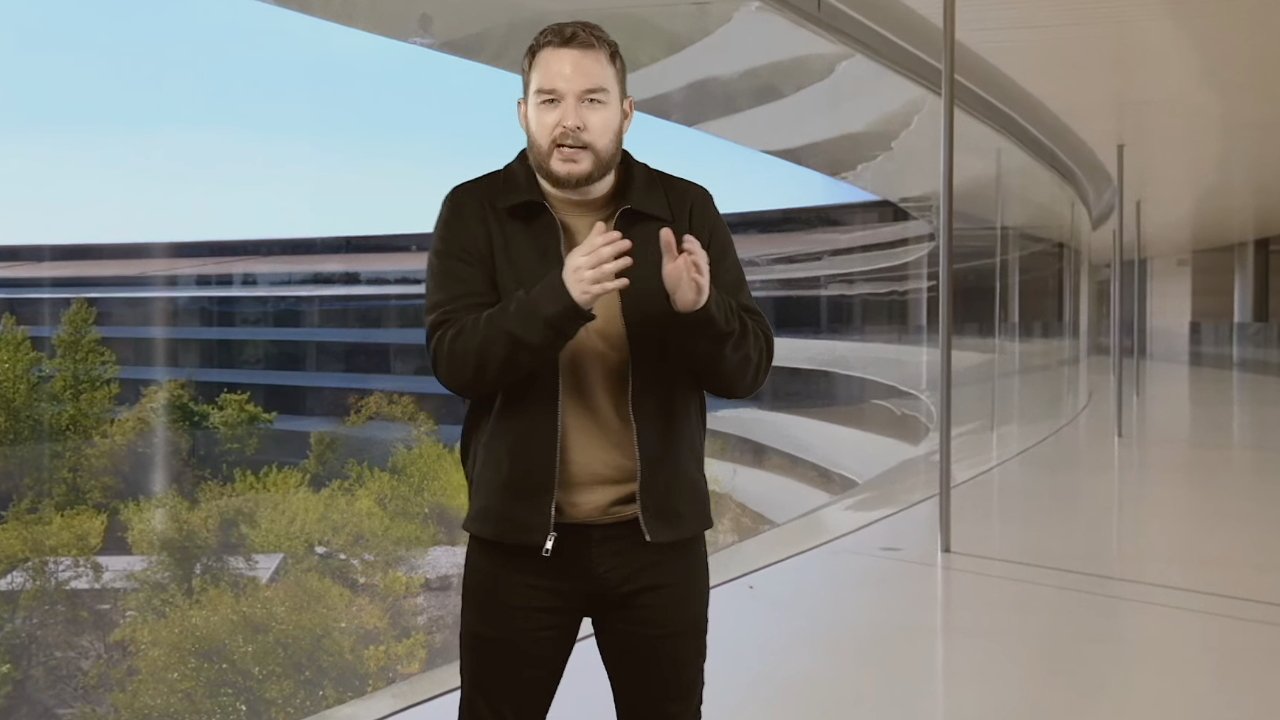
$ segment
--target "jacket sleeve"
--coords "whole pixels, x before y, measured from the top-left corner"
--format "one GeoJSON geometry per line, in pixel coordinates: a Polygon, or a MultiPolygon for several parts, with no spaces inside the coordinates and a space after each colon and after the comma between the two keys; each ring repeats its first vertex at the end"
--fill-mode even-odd
{"type": "Polygon", "coordinates": [[[434,375],[447,390],[467,399],[495,395],[508,386],[523,379],[533,369],[556,357],[561,349],[593,315],[573,301],[557,269],[551,272],[529,291],[518,291],[504,299],[499,295],[491,233],[482,202],[464,197],[457,187],[444,198],[429,255],[426,289],[426,318],[428,350],[434,375]]]}
{"type": "Polygon", "coordinates": [[[684,361],[690,363],[703,391],[725,398],[745,398],[757,392],[767,379],[774,356],[774,335],[767,319],[750,293],[732,237],[710,194],[703,190],[695,202],[690,232],[695,235],[709,255],[711,288],[708,300],[700,310],[678,316],[687,356],[684,361]]]}

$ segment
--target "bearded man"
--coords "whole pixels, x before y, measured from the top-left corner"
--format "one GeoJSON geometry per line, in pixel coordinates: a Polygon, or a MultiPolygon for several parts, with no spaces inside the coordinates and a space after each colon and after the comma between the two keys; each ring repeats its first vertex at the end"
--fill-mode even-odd
{"type": "Polygon", "coordinates": [[[584,618],[590,617],[620,720],[683,720],[701,717],[708,624],[709,580],[705,532],[713,523],[704,468],[707,393],[731,399],[751,396],[765,383],[773,358],[773,330],[750,294],[730,233],[706,188],[637,162],[622,146],[635,109],[626,91],[626,64],[616,42],[593,22],[566,22],[544,27],[528,47],[523,64],[524,95],[516,104],[528,145],[506,167],[454,187],[443,202],[427,269],[427,330],[432,371],[443,386],[468,401],[460,447],[471,499],[463,527],[470,534],[463,578],[460,644],[461,720],[542,720],[547,714],[584,618]]]}

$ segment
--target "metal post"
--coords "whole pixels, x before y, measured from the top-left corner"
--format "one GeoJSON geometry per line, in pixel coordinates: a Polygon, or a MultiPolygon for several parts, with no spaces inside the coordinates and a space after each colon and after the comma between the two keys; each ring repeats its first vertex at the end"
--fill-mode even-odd
{"type": "Polygon", "coordinates": [[[1064,297],[1063,304],[1063,331],[1064,337],[1074,337],[1072,328],[1077,324],[1076,287],[1072,282],[1078,272],[1075,241],[1076,229],[1076,206],[1073,202],[1068,224],[1068,232],[1065,245],[1066,267],[1065,276],[1062,281],[1064,297]]]}
{"type": "Polygon", "coordinates": [[[992,374],[990,423],[993,451],[996,444],[998,405],[998,387],[1000,379],[1000,360],[1001,354],[1003,294],[1004,214],[1003,200],[1002,149],[997,147],[995,153],[995,196],[996,200],[995,221],[995,272],[994,319],[992,374]]]}
{"type": "Polygon", "coordinates": [[[944,47],[942,67],[941,99],[942,103],[942,143],[939,232],[940,238],[939,296],[940,405],[939,440],[939,503],[940,515],[939,536],[941,553],[951,553],[951,469],[952,398],[951,355],[953,326],[952,291],[954,209],[953,205],[954,171],[955,100],[954,96],[955,66],[956,20],[955,0],[944,0],[944,47]]]}
{"type": "Polygon", "coordinates": [[[819,302],[819,332],[822,337],[828,335],[829,314],[828,303],[829,297],[829,289],[824,278],[823,285],[819,290],[819,294],[818,298],[819,302]]]}
{"type": "Polygon", "coordinates": [[[1076,292],[1073,282],[1077,272],[1077,261],[1074,241],[1075,229],[1075,207],[1073,202],[1061,248],[1062,264],[1060,274],[1060,331],[1058,337],[1060,344],[1060,355],[1067,368],[1064,374],[1064,394],[1068,401],[1066,417],[1071,417],[1077,404],[1078,387],[1072,378],[1073,368],[1078,367],[1079,360],[1074,328],[1076,321],[1076,292]]]}
{"type": "Polygon", "coordinates": [[[1111,366],[1113,386],[1113,411],[1115,419],[1117,436],[1121,435],[1120,420],[1120,412],[1122,408],[1119,389],[1122,368],[1121,363],[1122,354],[1117,350],[1120,340],[1120,324],[1117,318],[1120,300],[1118,263],[1121,252],[1118,230],[1113,229],[1112,258],[1110,286],[1110,328],[1111,366]]]}
{"type": "MultiPolygon", "coordinates": [[[[1090,383],[1090,367],[1094,328],[1092,312],[1095,301],[1095,285],[1093,281],[1093,269],[1091,249],[1092,243],[1085,232],[1077,231],[1078,235],[1072,235],[1078,243],[1077,275],[1075,279],[1077,291],[1077,327],[1079,346],[1079,385],[1083,398],[1088,396],[1088,390],[1090,383]]],[[[1073,217],[1077,211],[1076,203],[1072,203],[1073,217]]],[[[1087,220],[1084,226],[1088,227],[1087,220]]]]}
{"type": "Polygon", "coordinates": [[[1133,317],[1133,348],[1132,352],[1134,361],[1133,378],[1134,393],[1135,397],[1140,397],[1141,392],[1140,388],[1141,382],[1140,321],[1144,314],[1142,301],[1143,287],[1141,268],[1142,268],[1142,202],[1140,198],[1136,203],[1134,221],[1135,225],[1134,238],[1133,303],[1132,309],[1133,317]]]}
{"type": "Polygon", "coordinates": [[[1019,352],[1021,341],[1021,305],[1020,301],[1021,289],[1021,247],[1020,234],[1017,229],[1011,229],[1009,233],[1009,256],[1007,265],[1009,277],[1008,282],[1007,297],[1009,301],[1009,306],[1007,314],[1007,321],[1010,325],[1011,334],[1014,341],[1013,348],[1015,354],[1019,352]]]}
{"type": "Polygon", "coordinates": [[[1124,145],[1120,143],[1117,147],[1117,174],[1118,194],[1117,227],[1113,236],[1112,280],[1111,287],[1111,345],[1115,427],[1116,437],[1123,437],[1123,391],[1122,305],[1124,212],[1125,203],[1124,194],[1124,145]]]}

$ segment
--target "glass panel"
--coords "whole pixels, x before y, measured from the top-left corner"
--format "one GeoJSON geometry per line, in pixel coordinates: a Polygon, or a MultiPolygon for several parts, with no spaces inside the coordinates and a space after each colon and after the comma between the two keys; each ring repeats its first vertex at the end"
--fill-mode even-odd
{"type": "MultiPolygon", "coordinates": [[[[456,452],[465,406],[431,377],[422,330],[427,233],[282,241],[242,237],[219,243],[0,247],[0,341],[0,610],[0,716],[20,718],[69,714],[134,720],[218,717],[297,718],[430,671],[446,678],[455,659],[467,492],[456,452]]],[[[706,469],[717,526],[708,535],[715,568],[728,578],[728,556],[766,558],[770,531],[845,501],[886,513],[936,492],[939,382],[937,206],[939,98],[870,59],[755,4],[714,2],[587,13],[614,28],[631,58],[640,106],[703,132],[837,178],[884,200],[754,205],[725,213],[752,290],[777,331],[776,363],[766,388],[745,402],[709,398],[706,469]]],[[[955,479],[959,483],[1024,449],[1065,422],[1085,400],[1089,278],[1085,214],[1059,179],[987,126],[961,113],[957,137],[955,292],[955,479]]],[[[546,16],[527,12],[511,23],[435,27],[439,49],[508,66],[546,16]]],[[[439,4],[404,0],[380,16],[372,3],[334,19],[429,45],[421,14],[439,4]]],[[[745,180],[726,163],[696,178],[720,198],[752,184],[763,199],[791,190],[766,173],[745,180]]],[[[659,142],[639,140],[632,150],[660,167],[682,160],[659,142]]],[[[251,182],[268,168],[246,167],[236,179],[251,182]]],[[[298,117],[321,112],[304,103],[298,117]]]]}
{"type": "Polygon", "coordinates": [[[955,475],[960,482],[1022,451],[1063,425],[1083,405],[1077,278],[1086,217],[1062,180],[993,130],[961,112],[957,123],[957,165],[967,169],[957,177],[957,213],[965,224],[987,229],[978,242],[980,260],[965,268],[957,287],[957,313],[965,318],[978,309],[990,319],[979,329],[957,322],[956,349],[973,345],[986,351],[985,372],[962,373],[958,354],[956,362],[955,475]]]}

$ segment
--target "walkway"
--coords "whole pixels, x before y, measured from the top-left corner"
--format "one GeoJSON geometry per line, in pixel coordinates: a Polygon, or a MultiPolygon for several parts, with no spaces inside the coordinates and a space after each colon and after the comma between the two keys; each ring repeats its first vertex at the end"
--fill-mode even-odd
{"type": "MultiPolygon", "coordinates": [[[[1280,420],[1280,379],[1203,368],[1151,365],[1130,438],[1114,441],[1104,376],[1094,376],[1099,395],[1077,422],[1012,461],[957,488],[955,495],[955,554],[939,560],[935,550],[936,504],[929,500],[838,540],[719,586],[714,591],[705,717],[741,720],[795,718],[1147,719],[1272,719],[1280,700],[1280,522],[1280,452],[1272,441],[1280,420]]],[[[587,638],[576,650],[550,717],[565,720],[612,717],[608,686],[592,641],[587,638]]],[[[736,550],[755,552],[839,525],[841,517],[865,511],[855,496],[718,555],[712,560],[720,576],[736,550]]],[[[456,693],[398,716],[399,720],[456,718],[456,693]]]]}

